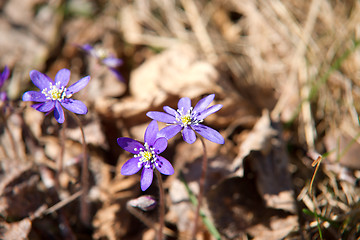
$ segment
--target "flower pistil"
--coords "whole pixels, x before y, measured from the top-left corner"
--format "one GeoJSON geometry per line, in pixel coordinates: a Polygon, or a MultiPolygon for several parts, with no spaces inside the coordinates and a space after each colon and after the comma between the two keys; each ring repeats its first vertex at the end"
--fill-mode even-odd
{"type": "Polygon", "coordinates": [[[42,90],[42,94],[44,94],[48,100],[55,100],[62,101],[66,98],[68,98],[72,97],[72,94],[66,94],[66,90],[67,90],[64,86],[60,87],[58,83],[54,85],[51,82],[50,84],[50,90],[49,90],[46,88],[42,90]]]}
{"type": "Polygon", "coordinates": [[[140,157],[139,160],[138,165],[139,169],[143,163],[145,168],[150,168],[151,166],[154,170],[155,169],[155,165],[158,165],[156,159],[157,161],[157,158],[153,147],[148,147],[150,146],[146,143],[144,144],[145,148],[146,149],[141,148],[139,149],[135,148],[134,150],[136,151],[139,150],[139,154],[135,154],[134,157],[140,157]]]}
{"type": "MultiPolygon", "coordinates": [[[[180,123],[182,127],[185,127],[191,125],[195,125],[200,123],[204,120],[198,120],[196,117],[196,111],[193,111],[193,109],[191,106],[190,108],[185,115],[183,112],[183,107],[180,111],[178,108],[177,113],[180,115],[176,115],[176,121],[180,123]]],[[[176,125],[176,122],[175,123],[176,125]]]]}

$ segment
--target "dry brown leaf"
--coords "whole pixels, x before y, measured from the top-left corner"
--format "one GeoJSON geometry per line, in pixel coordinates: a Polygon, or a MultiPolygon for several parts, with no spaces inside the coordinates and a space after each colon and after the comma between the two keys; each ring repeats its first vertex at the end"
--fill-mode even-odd
{"type": "Polygon", "coordinates": [[[257,121],[252,130],[246,137],[245,141],[242,142],[239,148],[238,156],[234,159],[233,166],[236,175],[242,177],[244,173],[243,172],[243,162],[245,157],[249,155],[251,151],[259,151],[265,155],[269,154],[271,150],[271,144],[270,139],[276,135],[276,131],[270,126],[270,120],[267,112],[264,111],[262,117],[257,121]]]}
{"type": "Polygon", "coordinates": [[[118,204],[114,204],[109,206],[108,206],[98,210],[94,218],[93,223],[95,230],[93,236],[94,239],[102,239],[106,236],[106,239],[113,240],[119,239],[119,234],[121,226],[119,222],[116,219],[117,212],[120,210],[120,206],[118,204]]]}
{"type": "Polygon", "coordinates": [[[22,220],[21,221],[8,224],[9,223],[5,223],[4,229],[0,230],[0,234],[2,239],[6,239],[13,240],[11,239],[23,240],[28,239],[28,236],[31,230],[32,223],[31,222],[28,218],[26,218],[22,220]]]}
{"type": "Polygon", "coordinates": [[[281,239],[287,235],[298,226],[297,216],[284,211],[267,207],[265,203],[256,188],[256,184],[255,179],[234,177],[226,179],[214,188],[209,191],[207,198],[208,207],[216,227],[222,235],[223,239],[241,239],[247,235],[260,239],[267,239],[265,237],[269,237],[268,239],[281,239]],[[258,231],[259,230],[263,231],[263,233],[258,231]],[[282,223],[285,227],[283,228],[282,223]]]}
{"type": "Polygon", "coordinates": [[[260,224],[249,228],[248,231],[250,235],[254,236],[253,240],[274,240],[283,239],[287,236],[292,232],[297,230],[298,228],[298,217],[294,215],[284,216],[286,217],[279,216],[275,216],[270,218],[269,221],[269,225],[265,224],[264,225],[260,224]]]}
{"type": "Polygon", "coordinates": [[[168,95],[176,95],[182,97],[194,98],[206,93],[213,92],[216,88],[216,81],[218,77],[218,74],[214,66],[200,59],[198,54],[192,46],[188,45],[177,45],[153,57],[147,61],[137,69],[132,72],[129,85],[131,94],[136,98],[140,100],[144,100],[157,103],[161,102],[168,95]]]}
{"type": "Polygon", "coordinates": [[[43,194],[37,189],[37,185],[40,179],[40,177],[34,169],[32,165],[17,165],[12,168],[12,170],[5,175],[4,179],[2,179],[0,187],[0,211],[1,215],[12,218],[21,218],[28,217],[31,212],[35,212],[42,203],[44,201],[43,194]]]}
{"type": "Polygon", "coordinates": [[[235,168],[235,175],[242,177],[243,175],[243,166],[245,161],[250,167],[252,172],[256,173],[256,178],[257,188],[262,197],[265,201],[267,206],[272,208],[281,209],[294,213],[296,212],[295,202],[294,202],[292,186],[290,175],[288,171],[288,165],[289,161],[283,140],[282,141],[281,130],[279,124],[271,120],[268,111],[264,111],[263,114],[245,140],[240,146],[239,153],[233,164],[235,168]]]}
{"type": "Polygon", "coordinates": [[[39,0],[16,0],[12,1],[7,1],[3,9],[5,13],[0,16],[0,45],[1,45],[0,52],[1,57],[0,62],[0,66],[9,65],[13,67],[12,78],[8,88],[8,95],[12,98],[17,98],[24,89],[24,80],[29,79],[29,71],[33,68],[38,68],[42,67],[45,60],[48,56],[51,49],[58,39],[57,35],[59,27],[58,26],[62,19],[62,15],[55,12],[59,1],[52,1],[43,5],[37,9],[36,6],[41,3],[45,3],[45,1],[39,0]]]}
{"type": "Polygon", "coordinates": [[[328,132],[325,137],[324,141],[327,151],[331,153],[326,157],[331,163],[335,163],[339,162],[343,166],[348,168],[360,170],[360,140],[358,130],[350,127],[351,123],[344,121],[341,127],[328,132]]]}
{"type": "MultiPolygon", "coordinates": [[[[102,127],[99,119],[97,115],[90,113],[86,115],[85,119],[81,119],[83,126],[86,144],[90,144],[105,149],[109,148],[108,147],[102,127]]],[[[71,127],[68,125],[65,132],[65,137],[72,140],[82,143],[82,136],[81,132],[80,127],[75,121],[71,119],[67,120],[72,122],[71,127]]]]}

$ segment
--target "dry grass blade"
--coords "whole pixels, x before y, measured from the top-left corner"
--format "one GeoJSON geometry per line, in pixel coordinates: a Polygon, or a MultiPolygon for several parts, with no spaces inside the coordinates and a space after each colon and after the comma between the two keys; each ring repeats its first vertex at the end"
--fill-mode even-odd
{"type": "Polygon", "coordinates": [[[316,167],[310,182],[309,193],[312,194],[312,190],[313,184],[316,174],[317,173],[321,163],[322,159],[323,159],[322,156],[320,156],[310,165],[313,167],[315,167],[316,165],[316,167]]]}

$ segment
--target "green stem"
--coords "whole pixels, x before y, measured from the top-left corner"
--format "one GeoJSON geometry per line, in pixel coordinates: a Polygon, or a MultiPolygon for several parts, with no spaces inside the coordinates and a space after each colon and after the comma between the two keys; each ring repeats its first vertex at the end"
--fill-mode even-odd
{"type": "Polygon", "coordinates": [[[202,169],[201,176],[199,180],[199,192],[197,200],[197,206],[196,213],[194,221],[194,226],[193,230],[192,239],[196,239],[197,228],[198,226],[198,221],[200,213],[200,209],[204,193],[205,179],[206,179],[207,167],[208,161],[205,143],[202,137],[200,135],[199,139],[200,138],[203,148],[203,154],[202,169]]]}

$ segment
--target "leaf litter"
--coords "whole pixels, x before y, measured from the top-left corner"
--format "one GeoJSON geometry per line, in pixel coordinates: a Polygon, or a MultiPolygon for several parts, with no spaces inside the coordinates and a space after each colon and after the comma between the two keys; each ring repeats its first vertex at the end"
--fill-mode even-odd
{"type": "MultiPolygon", "coordinates": [[[[117,137],[130,137],[141,140],[145,129],[150,120],[145,114],[149,111],[161,111],[164,105],[175,108],[180,97],[188,97],[195,102],[208,94],[215,93],[215,104],[223,104],[222,109],[206,119],[206,124],[219,131],[225,139],[224,146],[206,142],[209,161],[202,210],[224,239],[356,239],[359,235],[360,170],[358,154],[359,136],[360,88],[359,19],[360,5],[358,1],[241,1],[229,0],[195,1],[191,0],[171,1],[159,0],[145,1],[98,1],[88,4],[78,0],[68,1],[28,1],[5,1],[0,4],[0,69],[7,65],[11,70],[10,78],[1,90],[7,91],[10,101],[0,120],[0,181],[0,237],[6,239],[155,239],[157,216],[156,207],[147,211],[137,209],[140,218],[129,210],[128,203],[144,195],[158,196],[157,186],[152,186],[143,194],[139,187],[140,175],[122,176],[119,169],[131,155],[120,149],[116,142],[117,137]],[[54,118],[39,113],[20,100],[23,91],[32,90],[28,71],[35,69],[52,77],[63,67],[72,70],[70,84],[87,75],[91,75],[91,83],[76,97],[88,105],[89,113],[80,118],[84,126],[90,164],[89,192],[87,199],[90,205],[90,226],[82,224],[79,217],[82,161],[81,131],[71,115],[66,116],[69,121],[65,130],[63,171],[58,175],[58,160],[61,153],[61,137],[63,129],[54,118]],[[127,81],[120,82],[112,72],[76,46],[89,44],[107,49],[125,62],[117,69],[127,81]],[[313,160],[322,159],[314,176],[313,160]],[[140,220],[142,215],[154,224],[148,224],[140,220]]],[[[164,155],[174,166],[175,174],[163,178],[166,192],[166,227],[167,239],[190,239],[196,208],[191,202],[182,178],[194,194],[198,194],[202,152],[201,143],[180,143],[180,136],[170,140],[164,155]]],[[[197,239],[216,239],[202,223],[197,234],[197,239]]]]}

